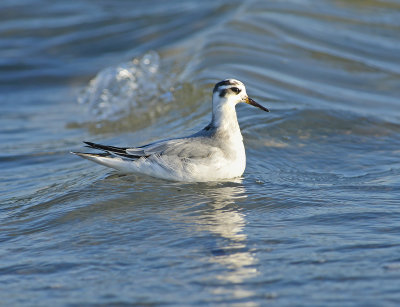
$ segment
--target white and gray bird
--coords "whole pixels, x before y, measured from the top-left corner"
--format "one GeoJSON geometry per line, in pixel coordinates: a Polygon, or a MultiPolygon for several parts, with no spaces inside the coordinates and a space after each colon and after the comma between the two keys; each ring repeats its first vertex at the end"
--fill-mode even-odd
{"type": "Polygon", "coordinates": [[[246,157],[243,139],[238,122],[235,108],[236,104],[243,102],[257,107],[269,113],[269,110],[248,97],[244,84],[236,79],[226,79],[216,84],[213,90],[212,103],[212,120],[204,129],[190,136],[162,140],[138,147],[117,147],[98,144],[90,142],[84,142],[88,147],[104,151],[100,153],[86,153],[72,152],[78,156],[117,170],[124,173],[138,173],[169,180],[191,182],[198,182],[215,181],[239,177],[243,174],[246,166],[246,157]]]}

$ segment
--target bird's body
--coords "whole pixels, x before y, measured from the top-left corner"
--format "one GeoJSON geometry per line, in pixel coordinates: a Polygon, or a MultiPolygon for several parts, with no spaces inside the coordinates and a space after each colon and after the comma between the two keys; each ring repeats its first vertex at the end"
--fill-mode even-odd
{"type": "Polygon", "coordinates": [[[213,93],[213,110],[211,123],[200,131],[190,136],[159,141],[139,147],[116,147],[97,144],[89,142],[85,142],[89,147],[104,151],[98,154],[86,153],[75,153],[79,156],[125,173],[140,173],[168,180],[192,182],[214,181],[238,177],[242,175],[246,166],[246,156],[242,137],[236,114],[235,105],[240,102],[246,102],[267,111],[269,111],[248,97],[243,83],[233,79],[227,79],[216,84],[213,93]]]}

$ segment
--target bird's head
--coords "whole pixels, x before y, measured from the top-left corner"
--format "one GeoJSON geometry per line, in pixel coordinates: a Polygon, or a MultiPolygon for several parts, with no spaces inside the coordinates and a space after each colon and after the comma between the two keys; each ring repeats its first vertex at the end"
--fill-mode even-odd
{"type": "Polygon", "coordinates": [[[213,103],[216,104],[229,103],[235,105],[242,102],[252,105],[261,109],[269,113],[269,110],[256,102],[248,96],[244,84],[240,81],[233,79],[226,79],[222,81],[215,84],[213,91],[213,103]]]}

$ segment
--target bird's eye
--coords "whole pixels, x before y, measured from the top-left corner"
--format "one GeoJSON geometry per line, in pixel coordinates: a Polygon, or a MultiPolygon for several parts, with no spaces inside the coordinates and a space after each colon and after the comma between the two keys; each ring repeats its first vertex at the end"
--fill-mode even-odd
{"type": "Polygon", "coordinates": [[[242,91],[240,89],[236,87],[232,87],[231,90],[236,94],[238,94],[242,91]]]}

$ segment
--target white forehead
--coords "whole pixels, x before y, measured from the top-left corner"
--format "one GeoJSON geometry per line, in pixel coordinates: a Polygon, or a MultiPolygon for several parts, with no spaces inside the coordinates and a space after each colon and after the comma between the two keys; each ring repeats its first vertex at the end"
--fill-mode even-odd
{"type": "Polygon", "coordinates": [[[242,85],[244,84],[240,81],[235,79],[225,79],[224,81],[230,82],[231,83],[235,85],[242,85]]]}
{"type": "Polygon", "coordinates": [[[234,86],[239,87],[244,87],[244,85],[241,81],[234,79],[225,79],[223,82],[227,84],[224,86],[230,87],[234,86]]]}

